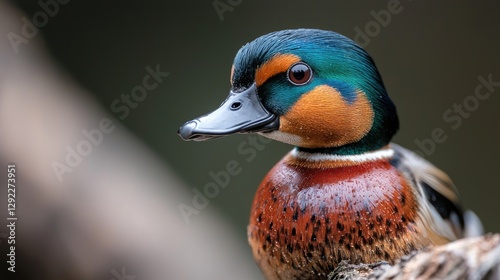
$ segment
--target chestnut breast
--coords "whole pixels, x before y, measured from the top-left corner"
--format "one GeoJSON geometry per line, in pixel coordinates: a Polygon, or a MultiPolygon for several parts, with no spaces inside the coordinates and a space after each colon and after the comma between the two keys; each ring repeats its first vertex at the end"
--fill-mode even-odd
{"type": "Polygon", "coordinates": [[[249,240],[253,251],[254,257],[268,279],[312,279],[325,276],[334,269],[338,262],[345,260],[356,263],[362,262],[367,263],[382,260],[391,261],[411,251],[428,245],[431,241],[422,234],[423,229],[419,226],[417,201],[413,189],[399,171],[386,160],[380,160],[346,166],[318,167],[307,167],[289,155],[282,160],[269,172],[260,185],[254,198],[248,230],[249,240]]]}

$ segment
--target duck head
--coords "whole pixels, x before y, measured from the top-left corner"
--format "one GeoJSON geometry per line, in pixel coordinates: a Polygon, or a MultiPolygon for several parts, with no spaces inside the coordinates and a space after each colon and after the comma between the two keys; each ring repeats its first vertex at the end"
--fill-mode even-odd
{"type": "Polygon", "coordinates": [[[378,149],[388,144],[398,129],[399,124],[395,106],[388,96],[380,75],[372,59],[367,52],[353,41],[335,32],[312,29],[297,29],[278,31],[262,36],[242,47],[237,53],[231,71],[231,89],[228,97],[217,110],[186,123],[179,129],[179,135],[185,140],[196,140],[201,141],[237,133],[257,133],[272,139],[297,146],[300,150],[340,154],[355,154],[378,149]]]}

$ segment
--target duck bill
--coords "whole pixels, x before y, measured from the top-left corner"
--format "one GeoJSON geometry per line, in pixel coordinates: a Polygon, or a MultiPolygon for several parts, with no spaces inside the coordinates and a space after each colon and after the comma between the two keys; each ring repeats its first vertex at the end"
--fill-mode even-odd
{"type": "Polygon", "coordinates": [[[184,140],[203,141],[222,137],[227,135],[239,133],[270,132],[279,128],[279,118],[275,115],[266,110],[258,98],[256,85],[254,84],[243,92],[235,92],[231,91],[229,95],[219,108],[212,112],[190,121],[181,126],[178,132],[179,136],[184,140]]]}

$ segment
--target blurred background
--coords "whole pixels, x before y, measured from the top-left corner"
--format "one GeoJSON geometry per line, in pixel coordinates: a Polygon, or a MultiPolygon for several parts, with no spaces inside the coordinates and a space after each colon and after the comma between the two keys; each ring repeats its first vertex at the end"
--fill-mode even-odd
{"type": "MultiPolygon", "coordinates": [[[[272,1],[221,0],[213,1],[99,1],[92,0],[28,1],[0,1],[0,145],[1,181],[6,182],[7,163],[17,163],[17,180],[16,274],[7,272],[6,259],[8,230],[0,226],[2,271],[8,279],[119,279],[129,274],[142,279],[262,279],[246,242],[246,227],[253,195],[262,177],[291,147],[281,143],[265,143],[246,155],[239,152],[238,146],[251,147],[248,136],[240,135],[202,143],[183,142],[176,134],[178,127],[186,121],[215,109],[225,98],[229,89],[229,73],[234,55],[243,44],[271,31],[303,27],[333,30],[362,42],[377,64],[389,93],[398,108],[402,128],[393,141],[413,150],[418,150],[454,179],[466,208],[473,209],[483,221],[486,231],[499,232],[500,159],[500,87],[492,87],[492,94],[484,100],[473,99],[480,76],[500,82],[499,1],[464,2],[400,1],[313,1],[272,1]],[[237,161],[242,171],[212,198],[200,202],[204,209],[193,208],[194,188],[201,191],[207,183],[216,182],[210,172],[221,173],[230,161],[237,161]],[[81,132],[99,128],[103,119],[109,119],[113,128],[80,160],[72,158],[75,168],[67,165],[68,154],[88,138],[81,132]],[[147,75],[156,86],[141,93],[140,101],[130,101],[122,96],[139,92],[147,75]],[[423,147],[417,143],[428,143],[434,130],[441,128],[447,140],[423,147]],[[382,10],[389,11],[388,5],[398,10],[389,17],[381,18],[382,10]],[[453,110],[466,101],[463,115],[453,110]],[[32,24],[39,26],[35,34],[32,24]],[[455,121],[444,118],[445,113],[455,121]]],[[[6,188],[1,188],[1,219],[7,224],[6,188]]]]}

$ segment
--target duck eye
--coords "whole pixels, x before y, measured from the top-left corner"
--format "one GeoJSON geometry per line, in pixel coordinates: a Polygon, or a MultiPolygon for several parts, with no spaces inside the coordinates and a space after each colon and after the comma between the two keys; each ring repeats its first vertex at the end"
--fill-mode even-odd
{"type": "Polygon", "coordinates": [[[304,63],[300,62],[293,65],[288,69],[287,73],[287,77],[290,82],[295,85],[303,85],[309,82],[312,76],[312,72],[310,66],[304,63]]]}

